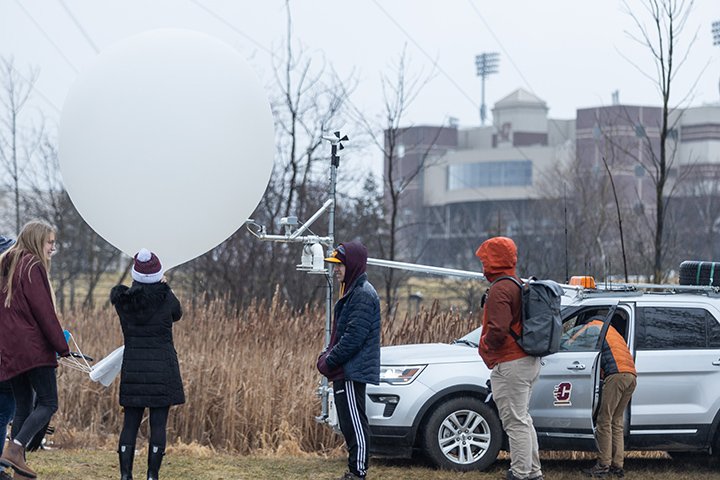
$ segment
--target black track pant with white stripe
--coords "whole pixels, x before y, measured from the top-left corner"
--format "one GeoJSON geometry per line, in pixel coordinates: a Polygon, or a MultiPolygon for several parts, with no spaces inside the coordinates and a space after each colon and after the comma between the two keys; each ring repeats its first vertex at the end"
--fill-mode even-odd
{"type": "Polygon", "coordinates": [[[333,382],[334,399],[338,416],[339,423],[349,452],[348,465],[349,471],[363,479],[366,475],[368,466],[369,432],[368,422],[365,405],[366,384],[349,380],[341,380],[333,382]]]}

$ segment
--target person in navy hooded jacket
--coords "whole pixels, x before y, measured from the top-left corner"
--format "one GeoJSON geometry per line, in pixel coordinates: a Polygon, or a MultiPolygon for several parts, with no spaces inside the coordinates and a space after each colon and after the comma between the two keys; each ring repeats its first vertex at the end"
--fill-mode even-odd
{"type": "Polygon", "coordinates": [[[348,471],[340,479],[345,480],[364,479],[368,470],[369,429],[365,406],[366,384],[379,384],[380,356],[380,304],[377,292],[368,280],[365,272],[367,263],[367,248],[357,240],[340,244],[326,261],[334,264],[336,277],[340,282],[340,297],[334,308],[334,317],[330,343],[318,359],[317,367],[320,372],[333,382],[333,392],[340,426],[349,452],[348,471]]]}

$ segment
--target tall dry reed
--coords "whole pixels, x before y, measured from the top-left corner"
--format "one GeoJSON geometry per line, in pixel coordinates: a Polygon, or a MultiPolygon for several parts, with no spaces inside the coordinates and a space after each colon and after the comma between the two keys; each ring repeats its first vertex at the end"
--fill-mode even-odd
{"type": "MultiPolygon", "coordinates": [[[[228,314],[225,303],[216,300],[200,308],[191,309],[188,302],[182,302],[187,309],[182,320],[175,325],[174,334],[187,401],[185,405],[171,408],[167,435],[170,441],[192,442],[218,449],[242,453],[265,451],[325,452],[338,447],[342,440],[328,428],[315,422],[314,417],[320,413],[320,401],[316,394],[320,379],[314,365],[323,344],[324,309],[320,306],[297,311],[291,309],[277,298],[270,303],[256,302],[234,314],[228,314]]],[[[119,380],[107,388],[90,381],[87,375],[60,366],[59,383],[60,408],[53,422],[58,430],[58,437],[66,443],[82,446],[99,443],[111,445],[116,441],[122,420],[122,412],[118,402],[119,380]]],[[[383,320],[382,341],[383,345],[445,341],[460,336],[476,326],[477,321],[465,315],[440,311],[436,304],[414,316],[405,315],[383,320]]],[[[64,323],[76,336],[83,351],[99,359],[122,344],[122,335],[118,319],[112,307],[106,306],[92,311],[78,311],[64,314],[64,323]]]]}

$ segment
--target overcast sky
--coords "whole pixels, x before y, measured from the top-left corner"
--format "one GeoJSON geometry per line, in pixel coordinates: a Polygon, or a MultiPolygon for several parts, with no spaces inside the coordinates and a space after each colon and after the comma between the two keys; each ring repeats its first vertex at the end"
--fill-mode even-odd
{"type": "MultiPolygon", "coordinates": [[[[658,95],[652,83],[622,57],[621,52],[648,72],[654,72],[647,50],[637,45],[625,32],[638,32],[618,0],[505,0],[501,1],[461,0],[295,0],[291,2],[295,36],[312,56],[325,59],[342,75],[354,70],[360,83],[352,101],[369,114],[378,113],[382,106],[379,77],[383,71],[388,72],[406,44],[413,72],[437,72],[407,113],[407,124],[440,124],[450,117],[458,118],[460,127],[479,126],[480,81],[475,72],[475,55],[484,51],[500,53],[499,73],[487,79],[486,102],[490,111],[494,102],[520,87],[530,90],[548,103],[551,118],[574,118],[576,109],[611,103],[611,92],[619,89],[621,103],[658,105],[658,95]]],[[[271,78],[271,51],[279,47],[285,34],[285,1],[275,0],[0,0],[0,56],[13,57],[16,67],[22,70],[35,66],[39,72],[37,104],[51,120],[56,120],[73,80],[99,51],[116,41],[145,30],[164,27],[189,28],[217,36],[237,48],[269,85],[271,78]]],[[[711,22],[720,19],[720,0],[697,0],[678,48],[684,52],[696,31],[698,35],[673,89],[675,103],[683,99],[697,81],[690,103],[694,105],[719,101],[718,80],[720,76],[720,47],[712,45],[711,22]]],[[[646,16],[640,0],[627,0],[640,16],[646,16]]]]}

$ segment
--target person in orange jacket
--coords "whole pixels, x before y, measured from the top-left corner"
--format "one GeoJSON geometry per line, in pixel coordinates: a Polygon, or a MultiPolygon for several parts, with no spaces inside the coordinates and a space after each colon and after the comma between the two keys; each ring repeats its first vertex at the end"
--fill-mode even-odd
{"type": "Polygon", "coordinates": [[[482,263],[484,273],[488,281],[494,282],[488,292],[483,311],[482,331],[479,346],[479,353],[488,368],[492,370],[490,379],[493,395],[503,427],[508,436],[511,460],[507,480],[543,480],[540,462],[537,436],[529,410],[529,401],[533,386],[540,373],[540,359],[524,352],[511,334],[511,330],[517,334],[521,333],[521,292],[516,283],[510,280],[496,280],[504,276],[511,276],[520,281],[516,273],[517,249],[512,239],[505,237],[494,237],[483,242],[477,250],[476,255],[482,263]]]}
{"type": "MultiPolygon", "coordinates": [[[[596,463],[590,468],[582,470],[587,476],[604,477],[610,474],[624,478],[624,413],[635,389],[637,373],[632,355],[625,340],[614,327],[610,325],[600,351],[600,359],[602,386],[601,399],[596,424],[596,439],[599,451],[596,463]]],[[[570,337],[570,342],[587,335],[598,338],[604,323],[602,317],[594,317],[570,337]]]]}

